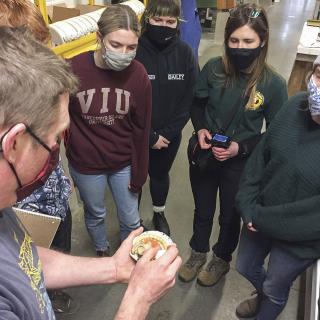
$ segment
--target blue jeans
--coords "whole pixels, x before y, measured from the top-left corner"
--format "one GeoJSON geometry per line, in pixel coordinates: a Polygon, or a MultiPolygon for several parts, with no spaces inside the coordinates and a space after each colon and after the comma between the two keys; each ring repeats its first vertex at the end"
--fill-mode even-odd
{"type": "Polygon", "coordinates": [[[273,240],[258,232],[249,231],[246,226],[243,226],[241,234],[237,260],[236,264],[236,268],[238,272],[251,282],[256,289],[261,300],[259,311],[256,320],[272,320],[277,318],[284,308],[288,299],[290,289],[294,280],[305,270],[317,260],[313,259],[300,259],[287,252],[278,245],[273,240]],[[270,254],[267,270],[264,267],[264,261],[268,254],[270,254]]]}
{"type": "Polygon", "coordinates": [[[90,175],[82,174],[78,172],[69,165],[69,170],[75,184],[79,191],[82,200],[84,204],[85,224],[89,234],[93,240],[96,250],[106,250],[109,246],[107,239],[107,233],[105,225],[106,210],[105,201],[106,189],[108,185],[113,196],[117,209],[117,213],[120,226],[120,234],[121,240],[124,240],[132,230],[134,230],[140,226],[140,219],[138,209],[138,194],[132,193],[128,188],[131,177],[131,167],[128,166],[114,173],[97,175],[90,175]]]}

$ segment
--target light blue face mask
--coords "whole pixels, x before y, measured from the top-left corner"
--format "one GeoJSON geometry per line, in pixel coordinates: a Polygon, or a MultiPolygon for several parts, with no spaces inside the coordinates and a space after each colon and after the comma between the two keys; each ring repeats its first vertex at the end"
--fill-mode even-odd
{"type": "Polygon", "coordinates": [[[318,88],[313,79],[313,75],[312,75],[309,81],[308,85],[309,99],[308,97],[309,104],[309,108],[311,115],[311,116],[315,116],[320,115],[320,88],[318,88]]]}
{"type": "Polygon", "coordinates": [[[136,55],[136,50],[129,53],[122,53],[116,52],[106,48],[105,44],[103,43],[105,51],[102,55],[102,57],[107,67],[112,70],[117,71],[121,71],[128,67],[129,66],[136,55]]]}

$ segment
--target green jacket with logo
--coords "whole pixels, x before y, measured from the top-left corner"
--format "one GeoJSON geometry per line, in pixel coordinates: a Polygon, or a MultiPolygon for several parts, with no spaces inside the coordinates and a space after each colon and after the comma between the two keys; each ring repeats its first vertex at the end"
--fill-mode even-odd
{"type": "Polygon", "coordinates": [[[191,113],[191,118],[196,131],[205,128],[212,132],[218,132],[228,121],[234,113],[235,107],[239,110],[235,115],[230,125],[225,134],[229,136],[241,146],[241,142],[256,138],[260,136],[264,118],[266,122],[267,127],[271,121],[287,99],[287,89],[285,81],[282,77],[268,67],[266,67],[264,78],[257,84],[254,104],[246,108],[245,107],[244,91],[248,81],[248,76],[242,74],[234,81],[230,87],[224,89],[224,68],[221,57],[216,57],[208,61],[202,70],[198,78],[195,91],[196,98],[207,99],[205,105],[199,106],[193,106],[191,113]]]}

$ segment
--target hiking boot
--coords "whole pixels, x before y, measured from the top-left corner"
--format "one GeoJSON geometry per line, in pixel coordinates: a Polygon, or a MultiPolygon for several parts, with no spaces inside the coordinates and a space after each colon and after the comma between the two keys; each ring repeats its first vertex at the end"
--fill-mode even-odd
{"type": "Polygon", "coordinates": [[[170,230],[169,225],[165,217],[164,212],[154,212],[153,218],[153,222],[155,230],[162,232],[170,236],[170,230]]]}
{"type": "Polygon", "coordinates": [[[212,259],[208,264],[205,269],[200,272],[198,276],[197,281],[199,285],[208,287],[211,286],[215,285],[222,277],[224,275],[230,270],[230,265],[229,263],[213,254],[213,258],[212,259]]]}
{"type": "Polygon", "coordinates": [[[202,253],[192,250],[191,255],[184,265],[182,265],[179,271],[178,276],[181,281],[185,282],[189,282],[193,280],[197,275],[199,272],[201,268],[206,262],[206,253],[202,253]]]}
{"type": "Polygon", "coordinates": [[[259,310],[260,300],[259,302],[259,297],[257,291],[255,291],[251,293],[252,298],[247,299],[243,301],[238,305],[236,309],[236,313],[237,317],[242,318],[252,318],[256,316],[259,310]]]}
{"type": "Polygon", "coordinates": [[[79,308],[79,303],[74,300],[73,299],[69,294],[61,290],[55,290],[53,291],[49,291],[48,294],[51,301],[52,307],[55,313],[60,314],[70,315],[75,313],[79,308]]]}

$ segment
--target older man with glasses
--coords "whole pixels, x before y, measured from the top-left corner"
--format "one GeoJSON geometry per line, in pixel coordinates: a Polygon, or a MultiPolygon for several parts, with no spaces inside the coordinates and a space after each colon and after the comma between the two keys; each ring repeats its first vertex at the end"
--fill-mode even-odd
{"type": "Polygon", "coordinates": [[[0,253],[0,319],[55,319],[46,288],[57,288],[96,284],[106,284],[118,282],[130,282],[115,319],[145,319],[151,305],[175,283],[175,274],[181,263],[177,248],[173,246],[159,260],[153,260],[158,248],[149,249],[135,266],[129,255],[134,237],[142,232],[142,228],[131,233],[112,258],[97,258],[76,257],[39,247],[35,247],[30,237],[21,225],[11,207],[17,200],[31,193],[41,180],[48,175],[56,163],[58,146],[57,139],[69,124],[68,103],[70,94],[76,90],[77,82],[68,64],[58,58],[48,49],[23,30],[0,27],[0,177],[0,253]]]}

